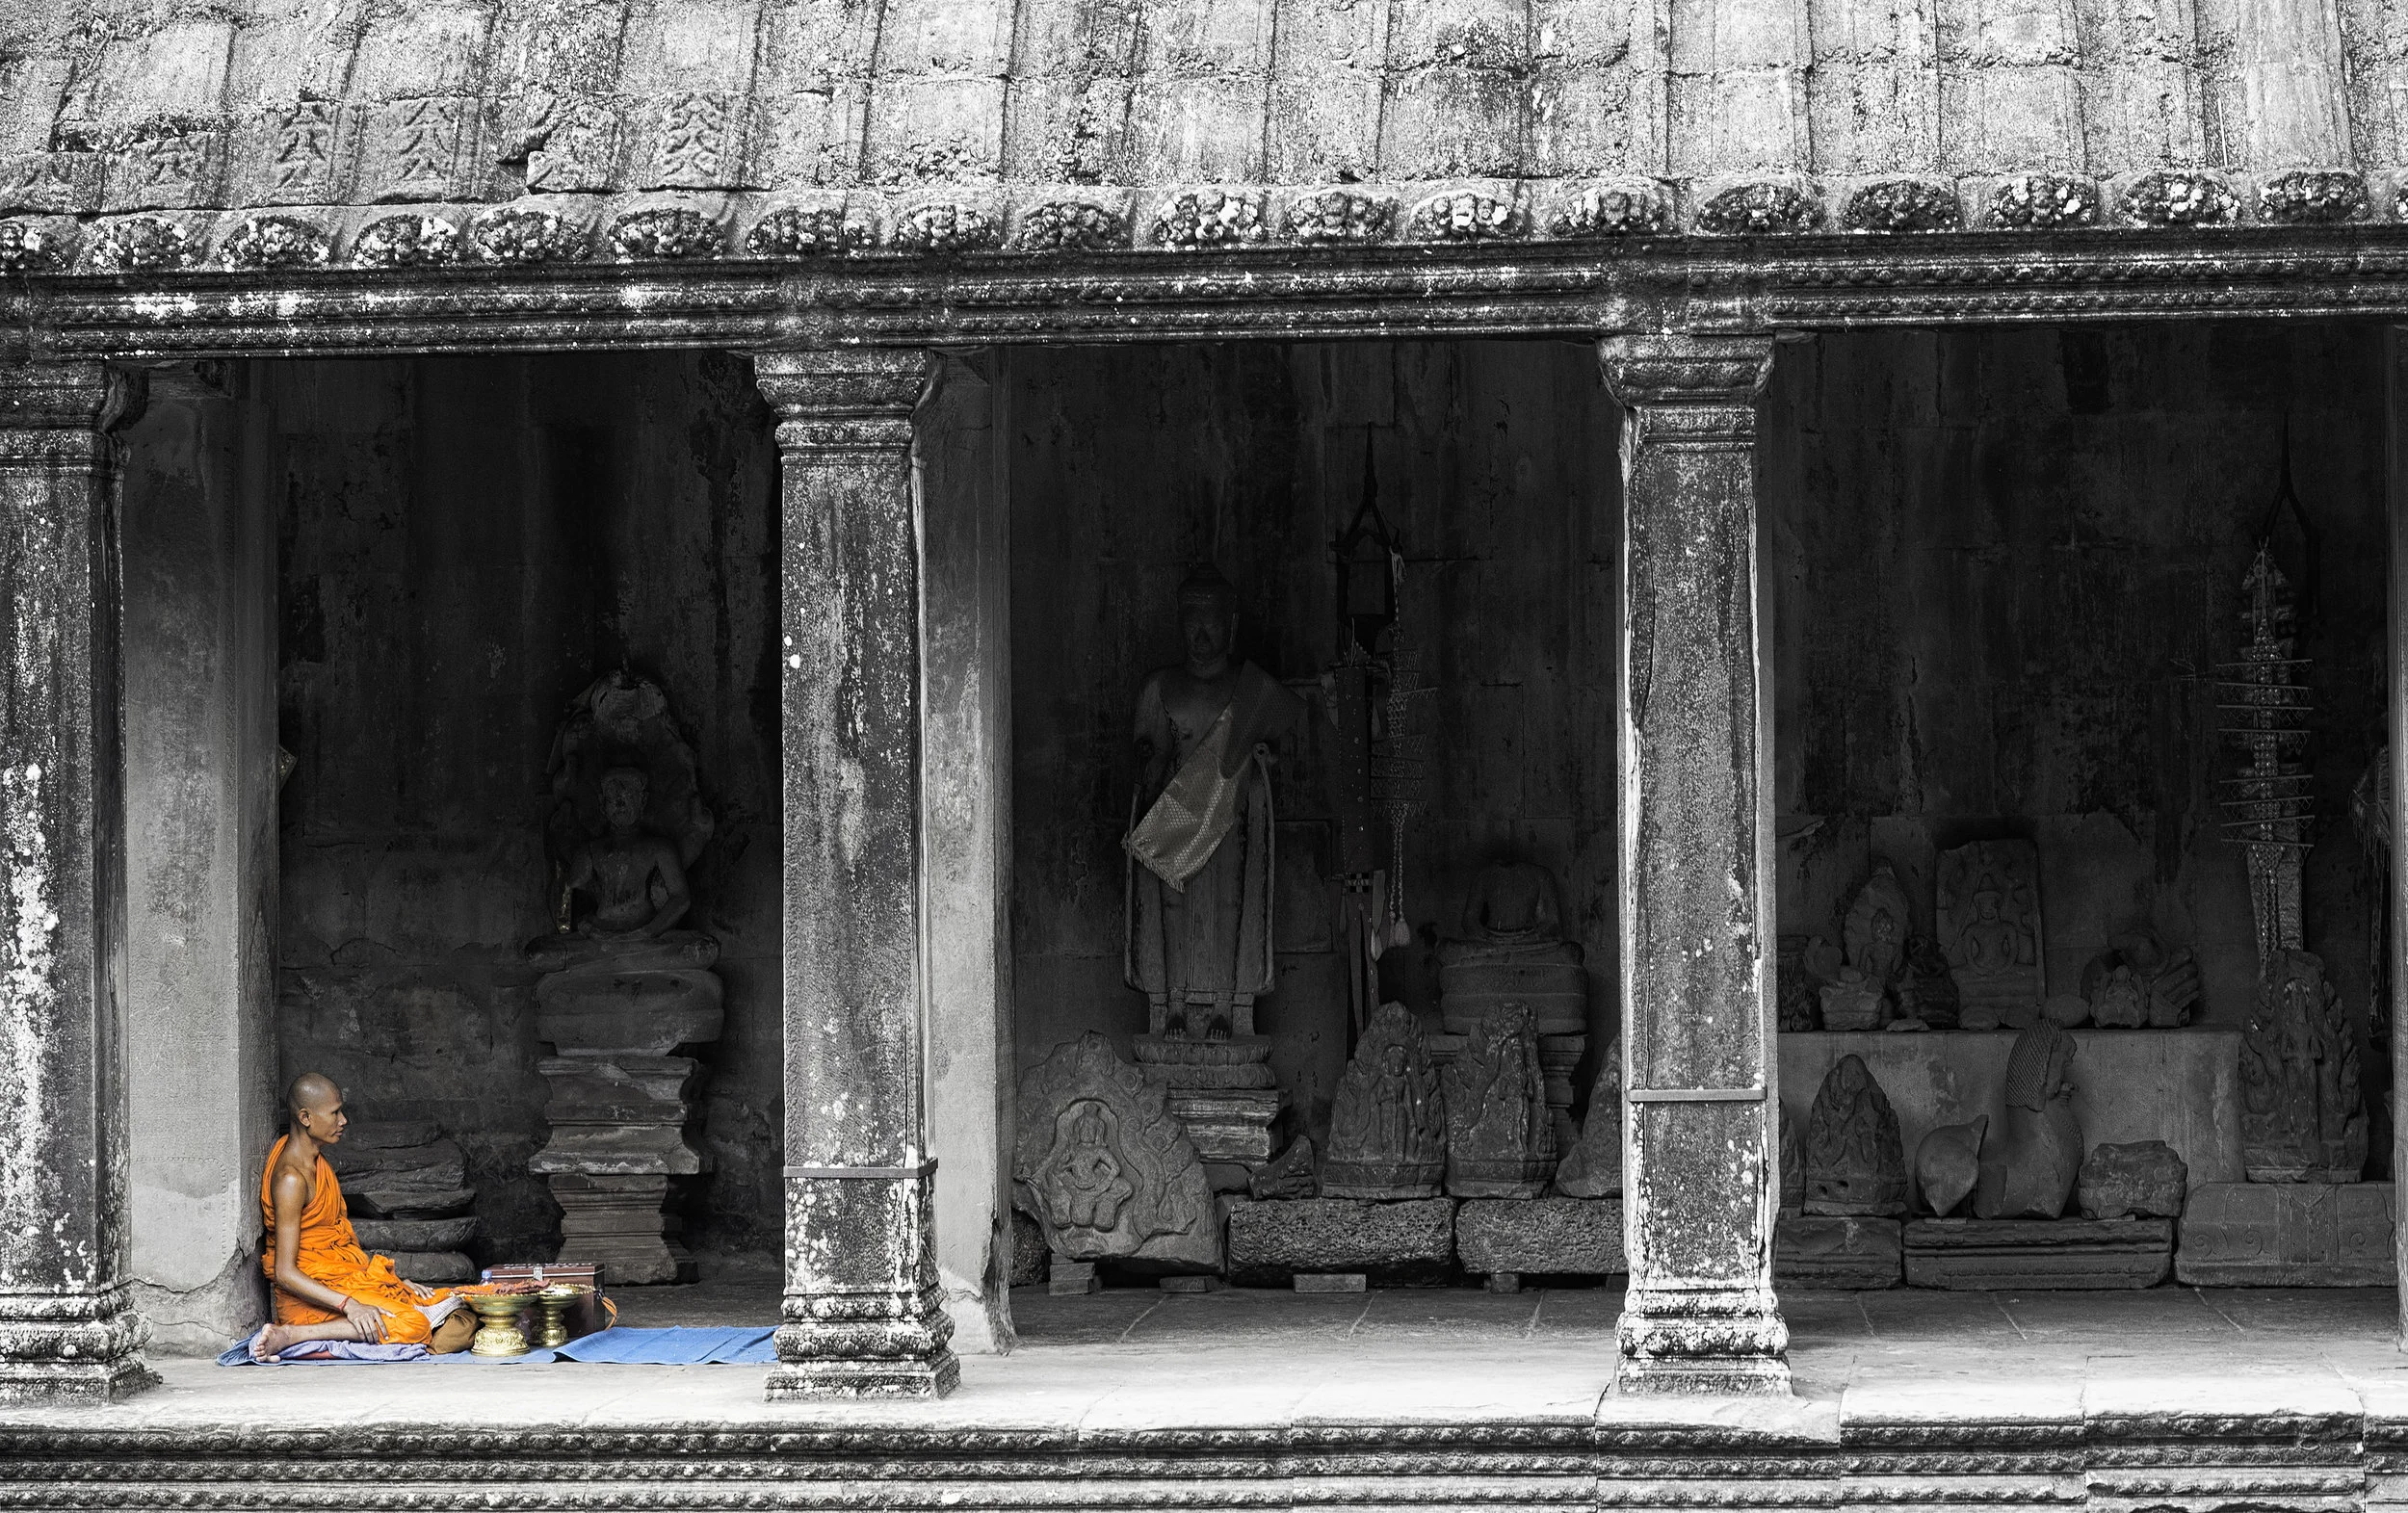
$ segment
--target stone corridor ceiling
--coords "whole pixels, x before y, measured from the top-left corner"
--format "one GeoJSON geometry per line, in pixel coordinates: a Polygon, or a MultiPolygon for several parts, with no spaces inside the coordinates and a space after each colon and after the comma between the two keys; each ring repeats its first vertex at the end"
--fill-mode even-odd
{"type": "Polygon", "coordinates": [[[2408,0],[14,0],[0,29],[0,263],[92,271],[759,256],[1593,237],[2398,220],[2408,102],[2408,0]]]}

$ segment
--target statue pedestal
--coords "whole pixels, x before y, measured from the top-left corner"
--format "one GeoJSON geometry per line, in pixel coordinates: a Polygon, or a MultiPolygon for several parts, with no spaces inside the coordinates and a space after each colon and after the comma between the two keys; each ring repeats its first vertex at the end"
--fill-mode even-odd
{"type": "Polygon", "coordinates": [[[2268,1287],[2392,1287],[2396,1279],[2394,1234],[2395,1186],[2385,1181],[2338,1184],[2211,1183],[2193,1188],[2180,1220],[2175,1270],[2178,1282],[2194,1286],[2268,1287]]]}
{"type": "Polygon", "coordinates": [[[1217,1040],[1146,1034],[1134,1037],[1135,1056],[1146,1077],[1165,1088],[1168,1112],[1180,1123],[1205,1162],[1254,1165],[1269,1161],[1277,1149],[1275,1126],[1287,1100],[1268,1061],[1272,1044],[1268,1036],[1245,1035],[1217,1040]]]}
{"type": "Polygon", "coordinates": [[[672,1222],[665,1213],[670,1178],[699,1174],[705,1162],[685,1137],[701,1067],[694,1057],[667,1054],[680,1045],[717,1040],[722,1022],[721,983],[707,968],[717,950],[700,937],[682,946],[648,942],[614,956],[598,954],[545,976],[537,984],[537,1034],[561,1052],[537,1063],[552,1091],[545,1109],[550,1140],[529,1162],[530,1172],[545,1177],[563,1212],[561,1261],[600,1263],[612,1284],[638,1285],[692,1279],[694,1263],[670,1237],[672,1222]]]}
{"type": "Polygon", "coordinates": [[[1826,1288],[1858,1291],[1892,1289],[1901,1285],[1903,1268],[1902,1227],[1897,1218],[1808,1215],[1783,1212],[1776,1221],[1773,1270],[1777,1287],[1826,1288]]]}
{"type": "Polygon", "coordinates": [[[1277,1150],[1275,1125],[1287,1103],[1284,1090],[1274,1088],[1264,1090],[1173,1090],[1166,1095],[1167,1111],[1182,1125],[1203,1161],[1258,1165],[1270,1160],[1277,1150]]]}

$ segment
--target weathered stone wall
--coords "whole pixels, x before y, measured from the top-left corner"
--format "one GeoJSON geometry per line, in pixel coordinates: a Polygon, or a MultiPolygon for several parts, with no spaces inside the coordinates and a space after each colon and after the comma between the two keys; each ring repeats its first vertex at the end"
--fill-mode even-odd
{"type": "MultiPolygon", "coordinates": [[[[1089,1028],[1126,1041],[1144,1027],[1143,1000],[1123,985],[1123,853],[1135,773],[1130,720],[1146,671],[1179,661],[1175,587],[1191,561],[1212,556],[1241,592],[1240,652],[1283,680],[1314,679],[1335,656],[1332,540],[1354,518],[1370,470],[1407,557],[1403,621],[1432,688],[1415,717],[1432,737],[1427,813],[1410,828],[1406,882],[1409,919],[1453,930],[1472,876],[1490,859],[1525,855],[1557,874],[1569,930],[1589,952],[1592,1025],[1611,1026],[1616,967],[1611,713],[1613,544],[1618,525],[1615,413],[1588,347],[1538,342],[1016,351],[1007,354],[1013,510],[1014,926],[1018,1052],[1023,1067],[1089,1028]]],[[[1280,772],[1280,985],[1258,1013],[1293,1104],[1321,1127],[1346,1053],[1345,972],[1309,847],[1321,824],[1317,773],[1280,772]]],[[[1389,991],[1434,1014],[1434,974],[1420,942],[1382,962],[1389,991]]]]}
{"type": "Polygon", "coordinates": [[[2383,392],[2379,332],[2369,326],[2233,325],[1988,333],[1864,332],[1782,350],[1762,425],[1765,541],[1777,600],[1781,929],[1830,934],[1872,855],[1896,861],[1928,934],[1934,850],[2010,834],[2038,842],[2049,991],[2078,992],[2081,968],[2115,931],[2145,922],[2200,955],[2206,1023],[2238,1025],[2254,995],[2255,957],[2241,853],[2219,841],[2218,783],[2240,759],[2217,735],[2215,673],[2242,640],[2240,584],[2277,491],[2287,424],[2295,485],[2312,532],[2313,592],[2298,654],[2313,659],[2318,845],[2306,865],[2307,946],[2322,954],[2354,1018],[2367,1014],[2366,874],[2347,816],[2348,796],[2381,740],[2384,604],[2383,392]]]}
{"type": "Polygon", "coordinates": [[[463,1145],[493,1256],[549,1256],[558,1213],[524,1162],[544,1137],[524,941],[548,927],[539,809],[548,752],[565,702],[600,671],[625,665],[661,682],[693,738],[720,829],[693,874],[695,924],[720,938],[727,1029],[709,1051],[702,1145],[715,1169],[691,1208],[701,1244],[769,1245],[781,1223],[777,1109],[781,1059],[773,446],[746,363],[728,355],[259,364],[257,392],[274,434],[257,475],[279,509],[282,741],[299,761],[284,794],[279,1044],[285,1076],[315,1067],[338,1078],[358,1118],[432,1120],[463,1145]]]}

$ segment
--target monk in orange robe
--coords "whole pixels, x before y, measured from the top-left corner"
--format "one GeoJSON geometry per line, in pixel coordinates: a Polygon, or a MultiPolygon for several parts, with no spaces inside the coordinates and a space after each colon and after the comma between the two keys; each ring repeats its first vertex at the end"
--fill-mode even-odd
{"type": "Polygon", "coordinates": [[[336,1175],[321,1151],[340,1141],[348,1121],[339,1090],[331,1081],[314,1072],[296,1079],[287,1095],[293,1128],[272,1150],[263,1175],[262,1203],[268,1241],[262,1260],[272,1289],[274,1318],[251,1342],[254,1356],[269,1357],[297,1343],[315,1340],[428,1344],[435,1332],[431,1316],[455,1316],[466,1329],[453,1328],[460,1340],[435,1340],[434,1348],[459,1348],[474,1321],[464,1309],[445,1305],[452,1292],[423,1287],[399,1278],[389,1258],[364,1252],[351,1224],[336,1175]]]}

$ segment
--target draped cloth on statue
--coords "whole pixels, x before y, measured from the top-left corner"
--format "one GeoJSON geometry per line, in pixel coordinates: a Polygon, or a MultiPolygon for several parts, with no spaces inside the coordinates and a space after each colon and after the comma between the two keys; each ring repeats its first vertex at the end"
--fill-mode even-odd
{"type": "MultiPolygon", "coordinates": [[[[297,1265],[302,1274],[351,1297],[385,1311],[384,1344],[426,1344],[432,1326],[421,1304],[451,1297],[449,1290],[434,1290],[431,1299],[415,1298],[387,1257],[366,1253],[355,1237],[335,1172],[322,1154],[318,1159],[311,1196],[302,1213],[297,1265]]],[[[327,1322],[342,1317],[275,1288],[276,1219],[270,1184],[288,1136],[281,1136],[271,1151],[262,1176],[261,1198],[265,1230],[262,1264],[271,1287],[275,1322],[301,1325],[327,1322]]]]}
{"type": "MultiPolygon", "coordinates": [[[[1229,703],[1191,747],[1159,796],[1133,826],[1123,845],[1130,859],[1128,980],[1160,1005],[1210,1000],[1221,1016],[1270,988],[1274,975],[1270,924],[1274,820],[1265,744],[1296,721],[1296,697],[1255,665],[1243,664],[1229,703]]],[[[1163,708],[1157,685],[1150,683],[1139,713],[1140,729],[1157,729],[1157,748],[1167,749],[1174,739],[1169,714],[1163,708]]]]}

